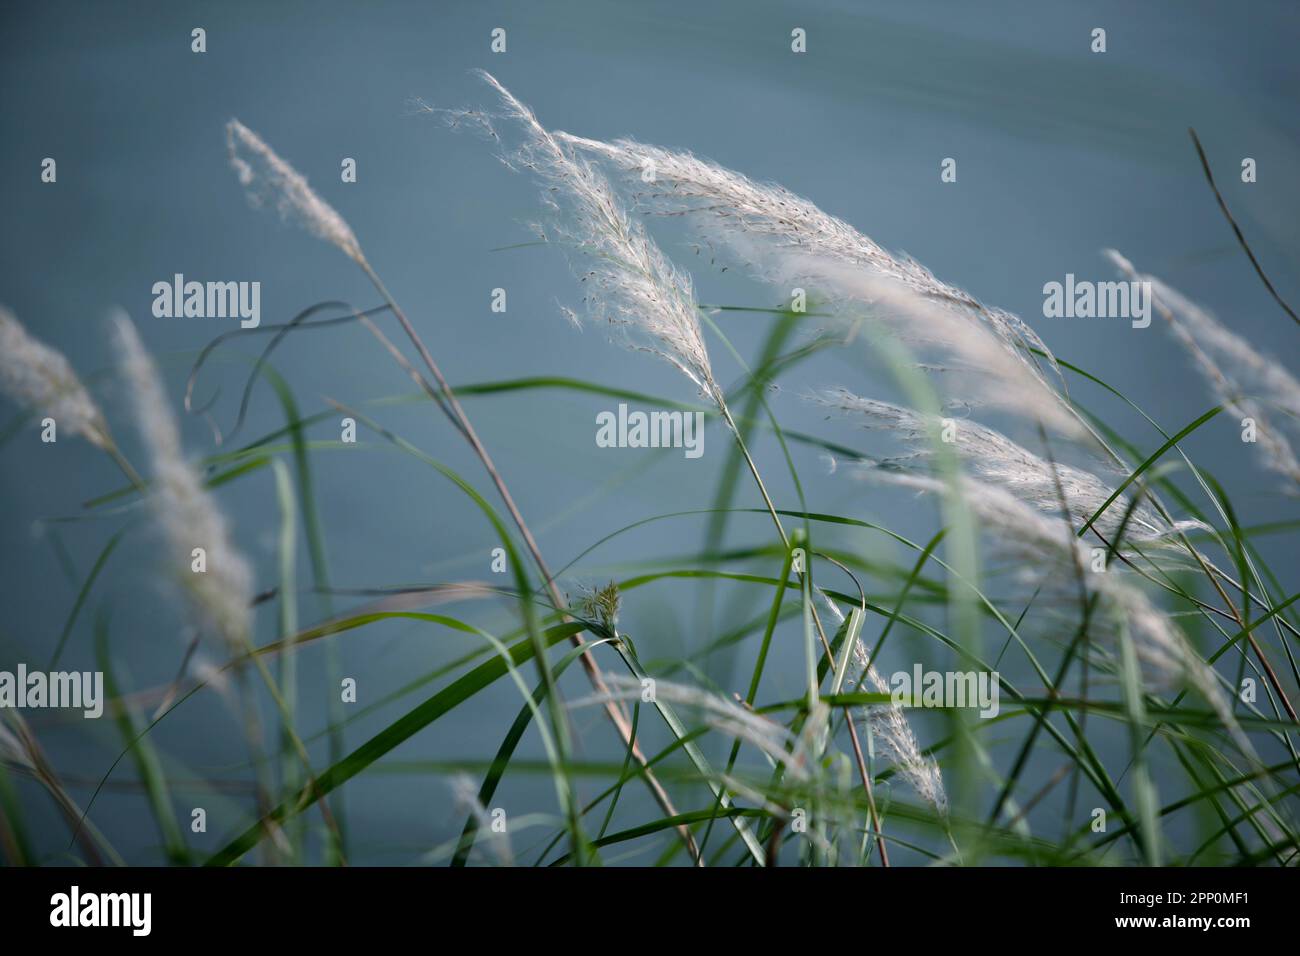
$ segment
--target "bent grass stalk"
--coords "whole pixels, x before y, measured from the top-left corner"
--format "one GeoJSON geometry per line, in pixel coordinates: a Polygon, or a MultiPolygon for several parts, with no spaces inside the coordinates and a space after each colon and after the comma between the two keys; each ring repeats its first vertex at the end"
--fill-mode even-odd
{"type": "MultiPolygon", "coordinates": [[[[487,472],[539,570],[556,609],[563,612],[567,606],[524,519],[492,459],[422,339],[364,255],[360,245],[346,221],[307,184],[306,180],[262,140],[235,119],[227,127],[231,161],[243,186],[251,187],[259,183],[255,169],[238,154],[241,145],[266,165],[262,185],[275,198],[281,214],[295,216],[316,236],[338,248],[359,266],[388,305],[438,386],[436,401],[469,444],[487,472]]],[[[643,778],[663,810],[671,816],[677,813],[669,796],[646,765],[645,757],[633,738],[626,714],[611,701],[605,710],[624,744],[630,747],[643,772],[643,778]]],[[[583,668],[598,693],[607,690],[602,672],[590,654],[582,656],[583,668]]],[[[698,853],[688,827],[678,830],[698,859],[698,853]]],[[[584,640],[577,632],[570,637],[576,647],[584,640]]],[[[562,741],[567,736],[564,727],[555,728],[562,741]]]]}
{"type": "MultiPolygon", "coordinates": [[[[281,714],[290,742],[310,779],[315,779],[307,751],[293,730],[291,714],[274,679],[260,657],[252,652],[252,569],[232,544],[225,518],[206,491],[197,472],[184,456],[177,424],[168,410],[166,395],[156,369],[128,317],[118,313],[113,325],[124,378],[130,384],[141,438],[150,454],[155,478],[150,492],[158,519],[168,539],[176,567],[188,567],[192,548],[201,547],[210,566],[203,571],[181,577],[206,628],[222,640],[229,655],[251,655],[262,679],[281,714]]],[[[251,701],[245,712],[250,743],[261,738],[251,701]]],[[[338,841],[337,826],[326,801],[318,803],[324,821],[338,841]]]]}
{"type": "MultiPolygon", "coordinates": [[[[638,223],[630,221],[606,180],[595,168],[571,155],[538,120],[534,113],[486,71],[478,73],[501,97],[509,117],[522,125],[528,138],[519,153],[520,165],[533,171],[554,191],[562,191],[573,203],[572,225],[562,232],[585,255],[592,266],[583,279],[595,279],[597,294],[587,297],[594,313],[651,341],[649,346],[637,346],[670,362],[716,405],[746,463],[786,551],[792,546],[761,476],[715,378],[699,324],[695,299],[688,279],[674,268],[638,223]]],[[[808,600],[808,611],[828,661],[833,661],[833,653],[815,606],[808,600]]],[[[852,722],[849,727],[863,788],[870,798],[871,784],[852,722]]],[[[798,577],[806,589],[811,571],[802,570],[798,577]]],[[[888,864],[887,853],[881,840],[882,863],[888,864]]]]}

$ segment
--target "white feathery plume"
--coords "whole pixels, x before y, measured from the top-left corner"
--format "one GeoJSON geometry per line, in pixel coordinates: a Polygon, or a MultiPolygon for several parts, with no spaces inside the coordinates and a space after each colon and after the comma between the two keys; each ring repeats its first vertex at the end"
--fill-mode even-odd
{"type": "Polygon", "coordinates": [[[593,313],[639,337],[644,344],[634,345],[667,360],[689,378],[703,394],[722,407],[723,393],[715,381],[697,314],[697,306],[689,277],[676,269],[646,233],[641,223],[630,219],[605,176],[590,163],[574,154],[539,123],[535,115],[487,72],[478,73],[501,96],[508,118],[516,121],[524,128],[526,139],[512,158],[514,164],[533,172],[548,189],[548,201],[558,212],[559,204],[551,197],[564,195],[569,211],[559,235],[585,253],[590,266],[580,277],[591,290],[586,297],[593,313]]]}
{"type": "Polygon", "coordinates": [[[894,282],[925,302],[986,327],[1025,370],[1048,388],[1035,362],[1025,352],[1037,349],[1060,376],[1053,355],[1036,333],[1019,317],[1000,309],[986,307],[967,292],[943,282],[912,258],[892,254],[860,231],[779,185],[755,182],[744,175],[686,152],[669,150],[625,139],[603,142],[559,132],[554,135],[563,142],[606,158],[639,182],[650,182],[649,190],[638,194],[643,206],[652,213],[691,217],[706,235],[757,261],[762,279],[784,285],[802,281],[821,282],[833,295],[853,299],[863,291],[862,285],[846,285],[843,280],[850,275],[894,282]]]}
{"type": "Polygon", "coordinates": [[[982,306],[963,291],[943,284],[916,261],[895,256],[845,222],[822,211],[818,206],[777,184],[763,184],[685,151],[673,151],[625,139],[603,142],[558,132],[557,139],[605,157],[642,182],[650,182],[652,191],[640,197],[650,211],[671,215],[701,215],[725,226],[720,236],[729,241],[737,235],[766,239],[774,249],[803,253],[866,267],[879,274],[899,280],[920,293],[944,299],[976,310],[982,306]]]}
{"type": "Polygon", "coordinates": [[[252,203],[257,206],[271,203],[285,220],[293,219],[315,236],[335,246],[360,265],[367,266],[358,240],[349,225],[338,212],[312,189],[306,178],[283,159],[254,132],[235,119],[231,119],[226,126],[229,160],[252,203]]]}
{"type": "Polygon", "coordinates": [[[1086,427],[1063,394],[1053,388],[1014,341],[943,302],[919,294],[904,283],[837,262],[822,261],[816,265],[824,283],[852,307],[868,306],[874,320],[907,346],[919,353],[938,353],[943,359],[935,368],[946,375],[949,393],[960,393],[960,401],[967,405],[985,405],[1044,425],[1070,438],[1086,438],[1086,427]]]}
{"type": "Polygon", "coordinates": [[[17,402],[53,419],[59,427],[80,435],[97,447],[109,451],[113,444],[104,416],[64,355],[32,336],[9,310],[0,305],[0,390],[17,402]]]}
{"type": "Polygon", "coordinates": [[[493,827],[493,820],[479,799],[477,786],[469,776],[460,772],[451,778],[450,785],[456,806],[460,812],[468,813],[474,817],[479,831],[484,837],[497,865],[509,867],[515,865],[514,856],[507,831],[497,832],[493,827]]]}
{"type": "MultiPolygon", "coordinates": [[[[939,814],[946,814],[948,805],[941,772],[937,762],[923,754],[902,707],[897,703],[860,708],[869,722],[873,737],[881,743],[886,754],[915,792],[939,814]]],[[[860,637],[852,646],[853,659],[861,674],[858,683],[864,678],[879,693],[890,693],[890,687],[875,667],[860,637]]],[[[817,593],[837,624],[843,624],[844,616],[838,607],[819,587],[817,593]]]]}
{"type": "MultiPolygon", "coordinates": [[[[1114,567],[1098,573],[1090,571],[1092,552],[1060,517],[1052,518],[1027,504],[1009,490],[965,476],[961,480],[961,492],[983,527],[1009,555],[1018,560],[1028,583],[1046,594],[1059,594],[1068,600],[1075,589],[1078,573],[1083,573],[1086,588],[1101,597],[1100,613],[1093,618],[1097,633],[1115,641],[1118,627],[1127,626],[1147,687],[1160,690],[1190,684],[1205,698],[1244,753],[1253,756],[1254,751],[1231,712],[1213,669],[1198,656],[1179,629],[1114,567]]],[[[884,482],[935,494],[946,494],[950,486],[930,477],[878,471],[878,477],[884,482]]]]}
{"type": "MultiPolygon", "coordinates": [[[[795,735],[787,728],[719,695],[692,686],[656,679],[655,684],[656,697],[668,702],[696,709],[709,729],[750,744],[767,757],[772,764],[782,766],[789,779],[801,784],[814,784],[814,774],[822,770],[817,757],[815,728],[824,726],[828,712],[820,701],[810,714],[803,733],[795,735]]],[[[608,679],[609,691],[571,701],[570,708],[601,704],[613,700],[639,700],[645,691],[638,679],[612,674],[608,679]]],[[[789,808],[772,803],[767,794],[739,777],[723,773],[708,782],[713,786],[719,784],[775,814],[789,814],[789,808]]],[[[815,834],[810,833],[810,839],[819,840],[815,834]]]]}
{"type": "MultiPolygon", "coordinates": [[[[724,697],[692,686],[656,679],[655,695],[666,701],[699,710],[703,718],[713,730],[745,740],[776,762],[784,764],[793,777],[802,780],[810,779],[811,760],[806,743],[793,736],[787,728],[724,697]]],[[[644,691],[640,680],[622,675],[610,675],[607,679],[610,689],[609,694],[595,694],[572,701],[569,706],[574,708],[604,703],[608,700],[638,700],[644,691]]]]}
{"type": "Polygon", "coordinates": [[[151,492],[156,513],[172,552],[171,558],[206,624],[236,654],[244,651],[251,635],[253,575],[248,563],[231,542],[226,520],[204,487],[201,476],[185,457],[177,424],[169,409],[167,396],[156,367],[127,316],[117,315],[114,325],[122,375],[131,389],[138,429],[152,462],[151,492]],[[191,572],[192,551],[200,546],[206,553],[206,572],[191,572]]]}
{"type": "Polygon", "coordinates": [[[1300,428],[1300,384],[1281,363],[1256,351],[1246,340],[1226,328],[1212,315],[1153,276],[1140,274],[1128,260],[1114,249],[1104,253],[1130,280],[1150,282],[1155,306],[1162,312],[1178,342],[1188,351],[1220,402],[1238,417],[1255,419],[1257,440],[1264,452],[1267,466],[1300,486],[1300,463],[1287,436],[1263,411],[1264,404],[1277,409],[1293,428],[1300,428]]]}
{"type": "MultiPolygon", "coordinates": [[[[955,423],[951,445],[976,479],[1005,489],[1043,513],[1059,514],[1062,494],[1076,528],[1083,526],[1111,496],[1114,489],[1091,472],[1065,464],[1048,462],[996,431],[969,419],[955,423]]],[[[942,420],[891,403],[860,397],[845,388],[823,389],[810,397],[817,403],[844,413],[852,420],[868,428],[886,430],[912,451],[909,457],[928,464],[934,455],[931,435],[941,427],[942,420]]],[[[1126,539],[1146,544],[1176,543],[1171,538],[1180,532],[1206,527],[1199,521],[1182,521],[1171,524],[1152,507],[1139,504],[1129,515],[1130,499],[1121,493],[1092,525],[1111,545],[1119,545],[1114,539],[1128,514],[1124,532],[1126,539]]],[[[907,459],[890,458],[872,463],[891,467],[907,459]]]]}

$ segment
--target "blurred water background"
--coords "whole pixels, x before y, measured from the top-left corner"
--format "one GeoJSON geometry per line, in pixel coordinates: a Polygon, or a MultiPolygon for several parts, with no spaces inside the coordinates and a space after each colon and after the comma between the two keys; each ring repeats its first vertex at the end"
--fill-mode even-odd
{"type": "MultiPolygon", "coordinates": [[[[1119,321],[1042,318],[1044,282],[1114,276],[1099,250],[1112,246],[1212,310],[1261,348],[1290,361],[1298,333],[1254,276],[1205,184],[1186,131],[1197,127],[1228,201],[1283,295],[1299,301],[1298,7],[1290,2],[1016,3],[692,2],[316,2],[6,3],[0,17],[0,206],[0,299],[92,380],[132,458],[142,458],[113,379],[105,316],[120,305],[164,363],[177,409],[194,353],[232,322],[151,317],[152,283],[171,278],[260,281],[266,325],[326,298],[377,304],[366,279],[333,249],[247,204],[227,164],[222,127],[234,115],[260,133],[339,209],[455,385],[537,375],[574,376],[684,401],[696,398],[674,370],[567,325],[557,304],[578,306],[583,292],[557,250],[519,244],[542,211],[534,184],[497,163],[488,144],[411,110],[412,97],[440,106],[491,104],[471,68],[489,68],[552,128],[687,148],[754,177],[779,182],[982,299],[1023,315],[1057,354],[1113,382],[1172,433],[1214,404],[1158,319],[1143,331],[1119,321]],[[57,158],[58,184],[40,183],[39,162],[57,158]],[[1240,183],[1240,160],[1257,159],[1259,183],[1240,183]],[[341,158],[357,159],[358,182],[340,183],[341,158]],[[939,162],[956,157],[958,182],[940,183],[939,162]],[[488,51],[492,28],[507,29],[507,53],[488,51]],[[1107,53],[1089,52],[1092,28],[1107,29],[1107,53]],[[790,53],[793,27],[807,30],[808,53],[790,53]],[[207,29],[207,53],[189,51],[194,26],[207,29]],[[508,289],[508,312],[489,311],[495,287],[508,289]]],[[[676,453],[596,448],[594,414],[615,404],[602,397],[547,390],[465,400],[552,565],[561,567],[604,535],[645,517],[709,506],[728,437],[711,422],[700,461],[676,453]]],[[[345,590],[487,576],[492,529],[442,477],[362,431],[363,448],[314,456],[332,582],[345,590]]],[[[84,575],[123,515],[49,525],[122,481],[100,453],[68,437],[49,447],[27,428],[0,446],[0,668],[48,660],[84,575]]],[[[408,863],[460,831],[446,776],[401,763],[489,758],[519,708],[518,692],[504,680],[345,788],[354,862],[408,863]]],[[[184,649],[185,607],[176,600],[157,536],[141,528],[115,552],[70,638],[63,665],[92,669],[94,616],[108,612],[113,655],[136,689],[172,680],[184,649]]],[[[188,837],[208,849],[250,821],[252,798],[203,783],[248,779],[247,754],[225,704],[210,693],[179,707],[153,734],[177,783],[177,816],[205,805],[209,833],[188,837]]],[[[410,383],[360,327],[294,335],[273,360],[308,415],[332,398],[352,405],[410,391],[410,383]]],[[[660,668],[695,654],[725,627],[767,607],[767,589],[718,587],[712,621],[699,619],[699,586],[669,581],[629,593],[621,622],[660,668]]],[[[474,647],[472,639],[410,622],[387,622],[339,639],[342,673],[357,678],[363,707],[474,647]]],[[[890,381],[858,356],[826,355],[799,367],[770,398],[781,423],[871,451],[878,438],[831,420],[799,399],[808,386],[844,384],[865,395],[890,396],[890,381]]],[[[937,528],[933,504],[879,495],[797,446],[793,453],[812,509],[878,520],[923,541],[937,528]]],[[[1224,415],[1187,445],[1231,490],[1243,524],[1290,517],[1294,508],[1239,443],[1237,425],[1224,415]]],[[[566,576],[565,589],[619,575],[635,561],[680,557],[702,547],[703,517],[653,522],[597,548],[566,576]]],[[[120,749],[113,724],[35,716],[32,723],[81,802],[120,749]]],[[[279,519],[270,470],[222,488],[220,498],[265,587],[275,584],[279,519]]],[[[673,224],[650,224],[671,256],[693,271],[702,303],[776,307],[779,293],[699,257],[673,224]]],[[[140,792],[124,787],[100,795],[93,818],[129,862],[159,861],[158,835],[140,792]]],[[[426,403],[377,410],[384,424],[489,490],[474,459],[426,403]]],[[[325,659],[318,645],[299,654],[303,724],[317,767],[324,765],[325,659]]],[[[228,425],[256,338],[205,370],[198,395],[222,388],[214,413],[228,425]]],[[[764,696],[795,697],[803,679],[797,621],[781,629],[764,696]]],[[[510,773],[496,800],[514,816],[555,810],[546,778],[510,773]]],[[[34,785],[22,784],[23,806],[46,859],[59,859],[67,831],[34,785]]],[[[725,692],[745,689],[754,643],[695,662],[725,692]]],[[[1140,420],[1075,378],[1071,388],[1148,451],[1160,441],[1140,420]]],[[[584,758],[618,759],[617,741],[596,708],[576,714],[584,758]]],[[[714,318],[749,361],[772,320],[759,314],[722,312],[714,318]]],[[[427,687],[348,723],[353,747],[427,695],[427,687]]],[[[244,440],[281,427],[280,408],[265,383],[256,390],[244,440]]],[[[755,443],[778,503],[797,504],[775,442],[755,443]]],[[[733,519],[725,546],[770,543],[770,525],[759,516],[733,519]]],[[[1260,539],[1287,587],[1295,588],[1294,540],[1260,539]]],[[[837,545],[911,562],[877,535],[839,533],[837,545]]],[[[509,627],[512,607],[480,604],[457,609],[488,629],[509,627]]],[[[325,614],[299,552],[302,622],[325,614]]],[[[735,383],[742,371],[719,341],[709,338],[720,380],[735,383]]],[[[892,649],[899,664],[941,657],[909,636],[892,649]]],[[[214,449],[207,424],[191,417],[184,434],[195,455],[214,449]]],[[[650,803],[630,785],[614,827],[637,820],[650,803]]],[[[274,602],[259,612],[259,641],[275,638],[274,602]]],[[[587,692],[577,667],[563,681],[570,697],[587,692]]],[[[1046,755],[1028,776],[1041,781],[1060,761],[1046,755]]],[[[759,504],[747,483],[737,503],[759,504]]],[[[531,733],[521,753],[541,758],[531,733]]],[[[542,831],[516,835],[521,850],[542,831]]]]}

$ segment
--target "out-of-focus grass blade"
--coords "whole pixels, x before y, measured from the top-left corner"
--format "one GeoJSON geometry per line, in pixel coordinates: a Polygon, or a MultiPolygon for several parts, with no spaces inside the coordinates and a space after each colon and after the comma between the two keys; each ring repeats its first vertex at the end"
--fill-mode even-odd
{"type": "MultiPolygon", "coordinates": [[[[366,769],[375,761],[506,674],[508,669],[505,658],[495,657],[486,661],[425,701],[367,741],[339,762],[329,767],[317,778],[315,786],[308,785],[292,798],[281,803],[262,820],[256,822],[206,861],[207,866],[231,865],[255,846],[264,834],[266,822],[280,823],[366,769]]],[[[544,646],[548,648],[585,629],[584,624],[572,622],[549,627],[542,635],[544,646]]],[[[509,647],[509,661],[515,667],[533,658],[535,644],[529,637],[509,647]]]]}
{"type": "Polygon", "coordinates": [[[1133,751],[1132,777],[1135,798],[1141,823],[1139,835],[1148,866],[1160,866],[1160,836],[1158,803],[1145,756],[1145,743],[1143,731],[1146,721],[1141,677],[1136,652],[1125,620],[1120,625],[1120,664],[1121,686],[1129,728],[1130,743],[1133,751]]]}
{"type": "Polygon", "coordinates": [[[104,675],[107,700],[118,702],[115,720],[123,739],[132,755],[161,835],[166,856],[175,865],[190,865],[190,853],[176,818],[161,761],[151,739],[139,734],[140,716],[122,697],[121,685],[117,678],[110,651],[107,616],[102,611],[95,619],[96,650],[99,666],[104,675]]]}
{"type": "Polygon", "coordinates": [[[58,661],[81,609],[95,581],[114,550],[131,525],[127,525],[114,533],[101,551],[82,585],[66,620],[47,670],[54,671],[57,667],[58,661]]]}
{"type": "MultiPolygon", "coordinates": [[[[544,701],[547,689],[544,683],[538,683],[532,694],[533,707],[525,703],[504,738],[486,774],[478,793],[478,802],[485,807],[490,803],[518,745],[533,716],[535,707],[544,701]]],[[[462,836],[450,865],[454,867],[464,866],[473,847],[475,835],[478,829],[478,817],[470,812],[462,831],[462,836]]],[[[609,641],[601,639],[571,649],[552,669],[557,679],[582,653],[609,641]]]]}
{"type": "MultiPolygon", "coordinates": [[[[690,736],[687,729],[668,702],[662,700],[656,695],[654,705],[675,737],[682,743],[682,747],[724,810],[732,807],[731,801],[704,754],[690,736]]],[[[763,865],[764,857],[762,846],[752,832],[741,814],[731,814],[727,817],[759,866],[763,865]]],[[[644,670],[626,641],[619,641],[615,646],[628,668],[638,680],[646,680],[649,676],[644,670]]]]}
{"type": "MultiPolygon", "coordinates": [[[[278,662],[278,681],[283,704],[280,752],[281,794],[293,793],[301,786],[298,757],[293,744],[297,705],[297,659],[292,640],[298,629],[296,559],[297,532],[295,518],[296,505],[292,481],[288,467],[277,457],[272,461],[280,519],[280,530],[277,550],[279,559],[278,618],[278,633],[286,648],[278,662]]],[[[285,822],[284,832],[293,853],[301,860],[304,832],[299,819],[285,822]]]]}

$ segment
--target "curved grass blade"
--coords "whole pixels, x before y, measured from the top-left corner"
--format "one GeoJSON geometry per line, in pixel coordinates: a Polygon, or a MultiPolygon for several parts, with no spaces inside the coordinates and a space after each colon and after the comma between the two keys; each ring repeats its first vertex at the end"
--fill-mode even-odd
{"type": "MultiPolygon", "coordinates": [[[[308,785],[291,798],[281,803],[265,817],[238,835],[205,862],[206,866],[226,866],[234,863],[257,844],[263,836],[265,823],[282,821],[363,771],[378,759],[506,674],[509,668],[525,663],[535,655],[535,642],[530,636],[508,647],[508,657],[495,657],[483,663],[425,701],[367,741],[339,762],[329,767],[316,779],[315,786],[308,785]]],[[[546,649],[583,630],[581,623],[567,623],[554,626],[543,632],[541,643],[546,649]]]]}

